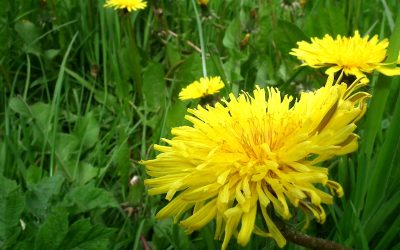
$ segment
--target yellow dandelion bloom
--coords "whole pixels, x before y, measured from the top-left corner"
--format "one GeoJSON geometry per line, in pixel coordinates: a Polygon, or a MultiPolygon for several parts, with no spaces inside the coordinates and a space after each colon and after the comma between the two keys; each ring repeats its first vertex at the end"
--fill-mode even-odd
{"type": "MultiPolygon", "coordinates": [[[[329,67],[326,72],[329,75],[333,74],[341,70],[347,75],[353,75],[359,78],[364,77],[366,73],[370,73],[375,70],[379,71],[381,73],[389,76],[400,75],[400,68],[386,67],[389,65],[383,62],[386,58],[386,49],[389,43],[387,39],[380,41],[378,40],[378,36],[376,35],[369,39],[369,36],[361,37],[358,31],[355,31],[354,37],[343,37],[339,35],[334,39],[329,35],[325,35],[322,39],[316,38],[312,38],[310,43],[304,41],[298,42],[298,48],[294,48],[290,53],[303,61],[302,66],[307,65],[314,68],[325,67],[329,67]]],[[[368,78],[364,78],[364,81],[368,82],[368,78]]]]}
{"type": "Polygon", "coordinates": [[[107,1],[104,5],[104,7],[107,7],[117,9],[124,9],[128,11],[129,12],[138,10],[143,9],[147,7],[147,2],[140,0],[107,0],[107,1]]]}
{"type": "Polygon", "coordinates": [[[146,167],[147,174],[153,178],[145,180],[150,195],[165,194],[170,203],[158,212],[157,219],[171,217],[189,232],[199,229],[215,218],[215,239],[223,239],[222,249],[226,249],[231,237],[235,236],[239,244],[244,246],[248,243],[252,234],[273,238],[281,248],[287,243],[270,215],[272,211],[283,219],[289,219],[292,215],[293,206],[315,217],[319,223],[324,223],[326,215],[321,204],[330,204],[334,201],[332,195],[319,189],[320,184],[329,188],[332,194],[342,197],[343,191],[341,185],[328,179],[328,169],[316,164],[337,155],[342,155],[355,151],[358,145],[358,136],[353,132],[356,128],[355,122],[364,114],[366,107],[365,102],[369,94],[357,91],[364,84],[356,82],[349,86],[345,84],[334,84],[331,76],[325,86],[313,92],[302,93],[299,99],[295,100],[290,96],[281,97],[279,90],[274,88],[267,89],[268,100],[266,102],[266,91],[257,87],[251,95],[244,92],[236,98],[232,93],[229,101],[224,99],[213,107],[208,105],[205,109],[200,105],[195,109],[188,109],[189,114],[185,118],[194,125],[172,128],[173,139],[162,139],[167,145],[155,145],[155,149],[161,153],[154,159],[140,162],[146,167]],[[257,211],[261,211],[264,222],[256,221],[257,211]]]}
{"type": "Polygon", "coordinates": [[[207,6],[209,1],[210,0],[199,0],[197,1],[199,5],[202,5],[207,6]]]}
{"type": "Polygon", "coordinates": [[[199,81],[195,81],[184,88],[183,88],[179,94],[179,98],[182,100],[195,99],[200,98],[217,93],[224,87],[224,83],[222,81],[220,77],[202,77],[199,81]]]}

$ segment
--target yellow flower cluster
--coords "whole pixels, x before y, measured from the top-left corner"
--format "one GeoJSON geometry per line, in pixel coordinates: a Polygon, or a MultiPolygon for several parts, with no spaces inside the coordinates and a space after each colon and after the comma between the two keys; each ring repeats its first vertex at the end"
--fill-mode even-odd
{"type": "Polygon", "coordinates": [[[364,114],[366,107],[365,103],[370,94],[357,91],[364,85],[358,81],[349,86],[343,83],[334,83],[331,76],[324,87],[312,92],[302,93],[299,99],[295,100],[290,96],[282,97],[278,89],[270,88],[266,91],[257,87],[251,95],[244,92],[237,98],[232,94],[214,106],[200,107],[189,109],[186,119],[193,124],[172,129],[173,139],[162,139],[167,145],[155,145],[155,149],[161,153],[154,159],[142,161],[151,179],[145,180],[145,184],[150,187],[149,195],[165,194],[170,203],[158,212],[157,219],[171,217],[189,232],[199,229],[215,218],[215,238],[223,240],[222,249],[226,249],[231,236],[235,236],[239,245],[246,245],[253,233],[274,239],[281,248],[287,243],[269,214],[271,209],[283,219],[289,219],[292,215],[289,204],[316,218],[318,222],[323,223],[326,217],[322,204],[332,204],[332,195],[319,189],[319,184],[328,187],[334,195],[342,196],[343,191],[340,185],[328,178],[328,169],[316,165],[322,161],[357,150],[358,137],[354,132],[356,128],[355,122],[364,114]],[[256,223],[257,210],[261,210],[267,229],[256,223]]]}

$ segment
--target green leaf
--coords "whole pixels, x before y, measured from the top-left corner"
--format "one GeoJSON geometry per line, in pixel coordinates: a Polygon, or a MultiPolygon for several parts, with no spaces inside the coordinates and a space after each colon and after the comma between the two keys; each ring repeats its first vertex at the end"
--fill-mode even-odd
{"type": "Polygon", "coordinates": [[[83,144],[83,151],[92,147],[98,142],[99,138],[98,139],[99,135],[100,128],[99,124],[94,115],[93,112],[89,112],[84,116],[79,119],[74,133],[79,139],[82,146],[83,144]]]}
{"type": "Polygon", "coordinates": [[[46,50],[44,54],[44,57],[48,60],[53,60],[56,56],[60,54],[60,50],[58,49],[48,49],[50,50],[46,50]]]}
{"type": "Polygon", "coordinates": [[[156,111],[160,109],[161,107],[165,105],[165,99],[167,95],[166,92],[166,87],[164,77],[164,70],[162,64],[157,63],[152,61],[144,70],[143,77],[143,91],[144,99],[146,102],[148,110],[156,111]]]}
{"type": "Polygon", "coordinates": [[[258,68],[256,76],[255,84],[259,85],[261,87],[265,87],[269,84],[266,83],[271,79],[271,75],[273,75],[269,73],[274,69],[271,69],[272,63],[270,59],[271,58],[265,58],[265,60],[262,60],[258,66],[257,68],[258,68]]]}
{"type": "Polygon", "coordinates": [[[294,24],[286,21],[280,20],[277,25],[276,29],[274,29],[273,34],[273,38],[278,49],[280,49],[285,56],[290,56],[288,55],[291,49],[297,47],[297,42],[304,40],[308,40],[308,37],[294,24]]]}
{"type": "MultiPolygon", "coordinates": [[[[173,222],[169,219],[165,219],[163,220],[155,221],[154,226],[154,232],[152,235],[152,242],[156,249],[167,249],[169,245],[170,244],[175,246],[175,242],[171,234],[172,234],[171,230],[173,226],[173,222]]],[[[176,245],[174,249],[178,249],[176,245]]]]}
{"type": "Polygon", "coordinates": [[[0,188],[1,192],[0,193],[0,197],[4,197],[8,195],[10,193],[18,189],[18,186],[15,181],[11,180],[10,180],[6,178],[1,175],[0,176],[0,188]]]}
{"type": "Polygon", "coordinates": [[[63,240],[68,231],[68,215],[66,211],[62,209],[59,209],[47,217],[43,224],[40,227],[36,236],[34,250],[42,250],[44,249],[49,250],[58,250],[61,246],[60,244],[63,240]]]}
{"type": "Polygon", "coordinates": [[[167,43],[166,46],[166,56],[168,60],[168,62],[171,67],[178,64],[181,60],[181,57],[180,52],[176,45],[172,43],[167,43]]]}
{"type": "Polygon", "coordinates": [[[30,118],[34,119],[36,126],[37,124],[37,129],[39,129],[39,131],[37,131],[35,136],[39,138],[43,138],[46,133],[50,133],[51,127],[52,129],[52,124],[49,120],[51,113],[51,106],[48,104],[44,104],[46,103],[38,102],[40,103],[36,103],[31,106],[30,107],[31,111],[31,115],[30,118]]]}
{"type": "Polygon", "coordinates": [[[235,50],[239,49],[239,45],[241,37],[241,27],[240,18],[238,17],[231,21],[226,31],[222,42],[225,47],[229,49],[235,50]]]}
{"type": "MultiPolygon", "coordinates": [[[[143,202],[143,194],[145,194],[145,188],[143,183],[144,182],[139,180],[136,184],[129,187],[129,193],[127,199],[128,202],[133,206],[140,206],[143,202]]],[[[138,178],[140,178],[139,176],[138,178]]]]}
{"type": "Polygon", "coordinates": [[[72,250],[94,250],[109,249],[110,238],[113,234],[115,230],[104,227],[100,225],[92,225],[88,219],[82,219],[72,224],[69,231],[59,249],[72,250]]]}
{"type": "Polygon", "coordinates": [[[183,125],[188,123],[184,118],[187,109],[186,105],[188,105],[186,103],[179,100],[178,101],[171,105],[165,112],[163,119],[160,119],[158,124],[157,125],[154,130],[153,136],[153,140],[158,142],[160,138],[167,138],[171,135],[170,133],[172,128],[174,127],[183,125]]]}
{"type": "Polygon", "coordinates": [[[231,84],[236,83],[244,79],[241,73],[241,71],[242,63],[246,61],[248,59],[248,55],[246,55],[238,50],[231,50],[230,53],[230,58],[225,62],[223,66],[226,73],[227,81],[233,83],[231,84]]]}
{"type": "MultiPolygon", "coordinates": [[[[366,187],[368,191],[366,198],[364,215],[368,217],[375,213],[384,199],[389,185],[390,175],[393,173],[391,168],[396,169],[397,165],[391,163],[396,157],[395,150],[400,143],[400,134],[399,130],[400,122],[400,91],[398,91],[397,99],[393,113],[391,124],[385,135],[383,144],[377,153],[374,161],[370,161],[365,171],[368,171],[370,178],[366,187]]],[[[387,101],[391,90],[391,84],[398,84],[398,79],[387,76],[379,75],[379,80],[375,86],[369,109],[366,115],[366,123],[367,127],[365,137],[365,141],[362,146],[367,159],[371,159],[374,150],[375,140],[380,128],[382,119],[387,101]]],[[[396,60],[399,54],[400,44],[400,17],[398,17],[390,41],[388,49],[388,57],[385,62],[392,62],[396,60]]]]}
{"type": "Polygon", "coordinates": [[[400,223],[400,216],[396,216],[398,217],[389,223],[390,227],[385,231],[385,233],[377,245],[374,249],[396,249],[390,247],[390,246],[392,242],[392,246],[396,243],[398,242],[400,223]]]}
{"type": "MultiPolygon", "coordinates": [[[[128,183],[129,175],[129,171],[131,170],[130,153],[129,144],[128,146],[127,140],[123,140],[127,137],[122,137],[119,141],[118,145],[114,148],[113,155],[112,159],[117,167],[119,176],[121,176],[121,181],[124,183],[128,183]]],[[[120,132],[121,135],[124,132],[120,132]]]]}
{"type": "Polygon", "coordinates": [[[50,206],[51,202],[51,198],[59,193],[62,185],[65,179],[60,175],[56,175],[51,177],[46,177],[36,184],[28,185],[29,190],[26,194],[26,202],[27,206],[35,216],[43,218],[46,216],[49,211],[50,206]]]}
{"type": "Polygon", "coordinates": [[[245,54],[240,51],[240,47],[239,45],[242,38],[242,34],[241,27],[240,18],[236,17],[229,25],[225,33],[223,40],[223,44],[228,50],[230,56],[228,60],[224,63],[223,67],[226,74],[227,81],[233,82],[237,82],[243,80],[241,73],[241,69],[242,63],[248,59],[248,55],[245,54]]]}
{"type": "Polygon", "coordinates": [[[343,12],[343,9],[336,6],[332,4],[328,7],[322,4],[321,4],[318,9],[313,12],[312,14],[307,16],[305,22],[305,29],[310,36],[315,37],[313,36],[321,37],[328,34],[334,37],[337,35],[347,35],[347,26],[346,19],[343,12]]]}
{"type": "Polygon", "coordinates": [[[9,105],[10,109],[24,117],[31,117],[32,115],[29,105],[20,97],[12,97],[11,99],[10,97],[9,105]]]}
{"type": "Polygon", "coordinates": [[[75,214],[89,211],[93,209],[106,208],[114,208],[119,206],[112,194],[103,189],[95,187],[92,183],[90,183],[83,186],[79,186],[72,189],[67,193],[61,205],[67,207],[72,214],[75,214]]]}
{"type": "Polygon", "coordinates": [[[164,249],[168,248],[168,243],[172,245],[174,249],[191,249],[193,246],[189,239],[187,235],[182,228],[175,224],[169,219],[165,219],[154,223],[154,232],[152,237],[152,242],[156,247],[158,249],[164,249]]]}
{"type": "Polygon", "coordinates": [[[174,94],[178,95],[182,88],[186,86],[194,81],[199,79],[202,75],[202,68],[201,59],[199,55],[197,54],[193,54],[188,57],[185,60],[182,64],[177,70],[175,76],[176,79],[179,79],[179,84],[177,84],[176,89],[172,90],[174,94]]]}
{"type": "Polygon", "coordinates": [[[27,20],[21,20],[16,23],[14,27],[19,36],[21,37],[25,44],[24,48],[26,52],[30,53],[39,54],[40,50],[40,47],[38,42],[37,41],[40,36],[41,35],[40,30],[36,25],[31,22],[27,20]]]}
{"type": "Polygon", "coordinates": [[[18,187],[15,182],[7,179],[2,176],[0,176],[0,229],[0,242],[5,240],[16,233],[18,229],[17,226],[19,222],[22,212],[24,208],[24,199],[22,194],[18,191],[18,187]]]}
{"type": "Polygon", "coordinates": [[[372,218],[366,222],[369,222],[364,227],[365,233],[367,238],[370,239],[374,237],[377,232],[387,225],[388,217],[389,219],[391,215],[395,217],[399,215],[397,209],[400,208],[400,192],[398,192],[390,199],[385,202],[379,206],[379,208],[375,214],[373,214],[372,218]]]}
{"type": "Polygon", "coordinates": [[[117,106],[118,101],[116,97],[113,95],[107,92],[99,90],[98,90],[96,91],[95,92],[95,97],[96,101],[97,101],[102,104],[108,108],[112,109],[113,107],[117,106]]]}
{"type": "Polygon", "coordinates": [[[28,186],[31,186],[39,182],[40,182],[42,175],[42,169],[36,166],[32,165],[26,170],[25,175],[25,180],[28,186]]]}
{"type": "Polygon", "coordinates": [[[65,164],[67,163],[69,159],[71,159],[72,155],[76,154],[79,148],[80,141],[80,137],[73,135],[75,134],[61,133],[57,133],[56,144],[55,146],[56,148],[57,155],[59,156],[59,160],[65,164]]]}
{"type": "Polygon", "coordinates": [[[391,167],[397,168],[399,165],[393,166],[392,162],[395,157],[395,153],[392,151],[400,145],[400,133],[399,129],[400,125],[400,92],[399,90],[396,106],[390,127],[386,133],[384,142],[382,146],[377,153],[376,161],[371,172],[371,177],[369,181],[369,188],[366,199],[365,204],[365,212],[366,216],[374,214],[379,208],[386,197],[385,196],[387,189],[389,185],[390,176],[392,173],[391,167]]]}
{"type": "MultiPolygon", "coordinates": [[[[70,169],[70,173],[71,172],[73,177],[73,181],[81,185],[85,184],[100,174],[105,168],[102,169],[94,167],[91,163],[80,161],[82,162],[79,162],[75,169],[70,169]]],[[[69,165],[74,166],[72,163],[69,165]]]]}
{"type": "MultiPolygon", "coordinates": [[[[389,93],[391,88],[390,86],[392,82],[397,80],[389,76],[379,75],[378,81],[374,87],[373,94],[369,107],[366,114],[366,123],[367,127],[365,136],[364,149],[368,160],[372,154],[373,149],[376,136],[380,127],[385,107],[389,93]]],[[[390,63],[395,62],[399,54],[400,46],[400,15],[396,21],[395,29],[394,29],[392,34],[387,52],[388,56],[385,62],[390,63]]]]}

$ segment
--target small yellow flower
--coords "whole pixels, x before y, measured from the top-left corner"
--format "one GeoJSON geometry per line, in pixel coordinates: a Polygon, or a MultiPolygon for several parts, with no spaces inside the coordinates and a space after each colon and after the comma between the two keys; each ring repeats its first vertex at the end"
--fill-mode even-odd
{"type": "MultiPolygon", "coordinates": [[[[379,42],[377,34],[370,39],[368,35],[362,38],[357,30],[353,37],[343,37],[339,35],[334,39],[329,35],[325,35],[322,39],[316,38],[312,38],[310,43],[304,41],[298,42],[298,48],[294,48],[290,53],[303,61],[302,66],[307,65],[314,68],[325,67],[329,67],[326,72],[329,76],[342,69],[346,75],[353,75],[359,78],[364,77],[366,73],[370,73],[375,70],[379,71],[381,73],[389,76],[400,75],[400,68],[387,67],[389,64],[383,62],[386,58],[386,49],[389,44],[387,38],[379,42]]],[[[368,78],[364,78],[364,81],[368,82],[368,78]]]]}
{"type": "Polygon", "coordinates": [[[179,98],[182,100],[195,99],[200,98],[217,93],[224,87],[224,83],[222,81],[220,77],[201,77],[199,81],[195,81],[184,88],[183,88],[179,94],[179,98]]]}
{"type": "Polygon", "coordinates": [[[202,5],[207,6],[209,1],[210,0],[199,0],[197,1],[199,5],[202,5]]]}
{"type": "Polygon", "coordinates": [[[104,7],[107,7],[117,9],[124,9],[128,11],[129,12],[138,10],[143,9],[147,7],[147,2],[140,0],[107,0],[107,1],[104,5],[104,7]]]}
{"type": "Polygon", "coordinates": [[[354,132],[356,128],[355,122],[364,114],[369,94],[357,91],[363,84],[357,81],[350,85],[333,83],[333,77],[330,77],[325,86],[313,92],[302,93],[298,101],[290,96],[281,97],[279,90],[274,88],[267,88],[268,99],[266,102],[266,91],[257,87],[252,96],[244,91],[238,98],[231,94],[229,101],[225,99],[213,106],[203,107],[199,105],[196,109],[189,109],[186,118],[193,125],[172,128],[172,140],[163,139],[167,146],[155,145],[155,149],[161,153],[154,159],[140,162],[146,167],[147,174],[153,178],[145,180],[150,195],[165,194],[169,203],[156,214],[158,219],[171,217],[189,232],[199,229],[215,219],[215,239],[223,239],[222,249],[226,249],[232,236],[236,237],[239,244],[243,246],[248,243],[253,233],[265,237],[272,237],[280,248],[287,242],[270,216],[271,211],[287,221],[292,215],[293,207],[304,212],[306,216],[313,215],[320,224],[325,221],[326,215],[322,204],[333,204],[333,196],[321,189],[322,185],[328,187],[333,195],[342,196],[343,192],[341,185],[328,179],[328,169],[317,164],[338,155],[343,155],[355,151],[358,145],[358,137],[354,132]],[[257,211],[261,211],[264,222],[256,221],[257,211]]]}

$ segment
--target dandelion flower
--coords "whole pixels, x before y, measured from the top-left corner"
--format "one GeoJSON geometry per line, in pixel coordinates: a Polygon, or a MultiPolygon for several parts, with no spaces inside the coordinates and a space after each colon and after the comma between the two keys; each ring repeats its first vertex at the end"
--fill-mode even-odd
{"type": "MultiPolygon", "coordinates": [[[[334,39],[329,35],[325,35],[322,39],[316,38],[312,38],[310,43],[304,41],[298,42],[298,48],[294,48],[290,53],[303,61],[302,66],[307,65],[314,68],[325,67],[329,67],[326,72],[329,75],[333,74],[339,71],[343,70],[346,75],[353,75],[357,78],[365,77],[365,73],[370,73],[375,70],[379,71],[381,73],[389,76],[400,75],[400,68],[396,68],[388,67],[390,64],[382,62],[386,59],[386,49],[389,45],[387,38],[379,42],[377,34],[370,39],[368,35],[362,38],[357,30],[353,37],[343,37],[339,35],[334,39]]],[[[363,81],[368,82],[366,77],[363,81]]]]}
{"type": "Polygon", "coordinates": [[[266,91],[257,87],[251,95],[244,92],[237,97],[231,94],[229,101],[224,99],[213,106],[199,106],[195,109],[188,109],[188,114],[185,118],[193,125],[172,128],[172,140],[162,139],[167,145],[155,145],[154,148],[161,153],[154,159],[142,161],[150,178],[145,181],[150,195],[165,194],[169,203],[156,214],[159,219],[171,217],[189,232],[199,229],[215,219],[215,239],[223,239],[222,249],[226,249],[233,234],[240,245],[246,245],[253,233],[261,236],[273,238],[280,248],[285,245],[286,241],[271,217],[271,212],[286,220],[292,216],[292,206],[305,212],[305,216],[313,215],[319,223],[324,223],[326,215],[321,204],[333,204],[333,195],[342,196],[343,192],[341,185],[328,179],[328,169],[316,164],[337,155],[342,155],[355,151],[358,145],[358,136],[353,132],[356,128],[355,122],[364,114],[366,107],[365,102],[370,94],[355,91],[366,84],[356,82],[348,87],[345,83],[335,85],[331,76],[325,86],[313,92],[302,93],[299,99],[295,100],[290,96],[282,97],[277,88],[267,88],[268,99],[266,102],[266,91]],[[264,222],[256,221],[257,211],[261,211],[264,222]],[[324,192],[319,184],[330,189],[331,194],[324,192]]]}
{"type": "Polygon", "coordinates": [[[200,98],[217,93],[224,87],[224,83],[222,81],[220,77],[202,77],[199,81],[195,81],[184,88],[183,88],[179,94],[179,98],[182,100],[195,99],[200,98]]]}
{"type": "Polygon", "coordinates": [[[124,9],[128,11],[129,12],[138,10],[143,9],[147,7],[147,3],[145,1],[139,0],[107,0],[107,1],[104,6],[105,7],[107,7],[117,9],[124,9]]]}
{"type": "Polygon", "coordinates": [[[197,1],[199,5],[202,5],[207,6],[209,1],[210,0],[199,0],[197,1]]]}

